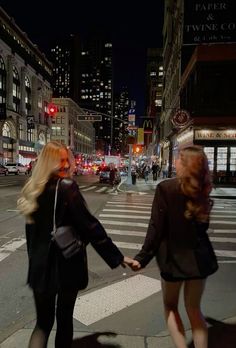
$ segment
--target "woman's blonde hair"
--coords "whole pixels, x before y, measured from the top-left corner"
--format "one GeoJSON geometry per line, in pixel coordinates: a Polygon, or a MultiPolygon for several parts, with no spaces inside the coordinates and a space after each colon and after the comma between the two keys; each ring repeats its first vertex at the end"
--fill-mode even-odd
{"type": "Polygon", "coordinates": [[[37,210],[37,199],[44,189],[46,184],[51,176],[56,175],[61,166],[61,150],[63,149],[67,151],[68,155],[69,166],[70,166],[68,174],[71,177],[73,174],[75,164],[74,163],[74,158],[70,150],[64,145],[60,143],[55,141],[51,141],[45,145],[41,151],[35,164],[32,171],[32,175],[24,186],[21,192],[21,195],[17,202],[18,208],[22,214],[26,216],[31,221],[30,215],[37,210]]]}
{"type": "Polygon", "coordinates": [[[211,175],[210,174],[208,164],[208,160],[202,148],[194,145],[181,149],[179,155],[179,166],[177,166],[177,177],[179,178],[182,192],[186,195],[189,199],[186,204],[185,217],[188,219],[195,219],[202,222],[208,222],[211,209],[212,205],[212,200],[208,197],[212,189],[211,175]]]}

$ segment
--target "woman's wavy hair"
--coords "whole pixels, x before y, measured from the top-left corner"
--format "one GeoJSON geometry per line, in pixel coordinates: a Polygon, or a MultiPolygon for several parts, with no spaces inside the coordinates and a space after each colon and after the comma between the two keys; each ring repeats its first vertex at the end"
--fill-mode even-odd
{"type": "Polygon", "coordinates": [[[51,141],[45,145],[41,151],[33,168],[31,176],[21,191],[21,195],[17,202],[18,208],[22,214],[26,216],[30,222],[31,218],[30,217],[33,212],[37,210],[38,205],[37,203],[37,199],[44,189],[48,181],[52,176],[56,176],[61,166],[61,150],[64,149],[67,151],[70,168],[67,176],[72,177],[75,165],[74,158],[72,152],[64,145],[60,143],[55,141],[51,141]]]}
{"type": "Polygon", "coordinates": [[[184,148],[180,150],[179,155],[179,163],[176,168],[177,172],[177,177],[179,178],[181,190],[185,196],[187,196],[189,199],[186,204],[185,217],[188,219],[195,219],[201,222],[208,222],[210,213],[213,203],[209,196],[212,189],[211,175],[210,175],[207,157],[201,147],[192,145],[184,148]]]}

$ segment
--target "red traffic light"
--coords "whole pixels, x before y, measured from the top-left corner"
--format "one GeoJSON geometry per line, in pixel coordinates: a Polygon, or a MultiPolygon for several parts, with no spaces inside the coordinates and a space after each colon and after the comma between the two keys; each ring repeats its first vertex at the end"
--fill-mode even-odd
{"type": "Polygon", "coordinates": [[[52,104],[48,104],[48,112],[50,116],[55,116],[55,115],[57,111],[57,106],[51,103],[52,104]]]}

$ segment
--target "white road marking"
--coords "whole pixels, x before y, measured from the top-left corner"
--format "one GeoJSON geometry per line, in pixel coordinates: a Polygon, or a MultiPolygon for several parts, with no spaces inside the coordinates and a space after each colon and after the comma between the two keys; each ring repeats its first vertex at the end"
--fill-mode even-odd
{"type": "Polygon", "coordinates": [[[88,186],[86,185],[79,185],[80,190],[82,188],[84,188],[88,186]]]}
{"type": "Polygon", "coordinates": [[[103,217],[112,218],[112,217],[125,219],[141,219],[148,220],[151,218],[148,216],[132,215],[124,215],[108,214],[99,214],[99,217],[103,217]]]}
{"type": "Polygon", "coordinates": [[[232,214],[236,213],[236,210],[229,210],[225,211],[225,209],[221,210],[222,209],[218,210],[215,210],[215,209],[210,212],[215,213],[220,213],[224,211],[224,213],[225,213],[229,214],[227,213],[232,214]]]}
{"type": "Polygon", "coordinates": [[[0,247],[0,261],[1,261],[10,255],[10,253],[14,252],[15,251],[20,247],[25,244],[26,241],[25,238],[15,238],[10,241],[6,243],[0,247]]]}
{"type": "Polygon", "coordinates": [[[17,209],[8,209],[5,211],[10,212],[19,212],[19,210],[17,209]]]}
{"type": "Polygon", "coordinates": [[[232,229],[213,229],[213,233],[224,233],[235,234],[236,232],[236,230],[232,229]]]}
{"type": "Polygon", "coordinates": [[[135,213],[143,213],[141,214],[146,213],[150,216],[150,211],[144,212],[139,210],[135,210],[121,209],[104,209],[101,211],[112,212],[120,212],[135,213]]]}
{"type": "Polygon", "coordinates": [[[123,204],[124,206],[131,205],[140,206],[138,205],[143,206],[152,206],[152,204],[150,203],[144,203],[134,202],[130,202],[126,203],[126,201],[121,201],[115,200],[117,201],[108,201],[107,204],[123,204]]]}
{"type": "Polygon", "coordinates": [[[77,298],[74,310],[74,318],[85,325],[90,325],[98,321],[116,313],[136,303],[137,303],[154,294],[161,291],[161,283],[159,280],[142,275],[137,275],[130,278],[102,288],[81,296],[77,298]]]}
{"type": "Polygon", "coordinates": [[[221,215],[223,214],[213,214],[215,215],[211,214],[210,217],[211,218],[227,218],[236,219],[236,214],[232,215],[227,215],[226,213],[228,213],[227,211],[225,214],[221,215]]]}
{"type": "Polygon", "coordinates": [[[221,224],[226,225],[224,224],[232,225],[236,225],[236,222],[235,221],[231,221],[217,220],[210,220],[210,224],[221,224]]]}
{"type": "Polygon", "coordinates": [[[118,207],[119,208],[134,208],[145,209],[149,211],[151,211],[150,207],[148,206],[131,205],[129,204],[130,205],[126,204],[127,205],[121,204],[117,204],[113,205],[107,204],[106,205],[112,208],[118,207]]]}
{"type": "Polygon", "coordinates": [[[113,243],[119,248],[128,249],[137,250],[141,250],[142,246],[142,244],[138,243],[134,243],[124,242],[114,241],[113,239],[113,243]]]}
{"type": "Polygon", "coordinates": [[[218,260],[218,263],[224,264],[225,263],[236,263],[236,260],[218,260]]]}
{"type": "Polygon", "coordinates": [[[95,189],[97,186],[90,186],[90,187],[80,190],[83,191],[83,192],[95,189]]]}
{"type": "Polygon", "coordinates": [[[236,243],[236,238],[219,237],[210,237],[210,240],[213,242],[217,242],[228,243],[226,242],[231,243],[236,243]]]}
{"type": "Polygon", "coordinates": [[[110,234],[121,235],[126,236],[130,236],[145,237],[146,235],[146,233],[144,232],[133,231],[127,230],[120,230],[108,229],[106,228],[107,233],[110,234]]]}
{"type": "Polygon", "coordinates": [[[103,187],[99,189],[94,192],[99,192],[99,193],[107,190],[107,187],[103,187]]]}
{"type": "Polygon", "coordinates": [[[218,256],[232,257],[236,257],[236,251],[230,250],[215,250],[215,254],[218,256]]]}
{"type": "Polygon", "coordinates": [[[138,227],[142,227],[147,228],[148,226],[149,225],[145,223],[135,222],[127,222],[119,221],[109,220],[105,220],[99,219],[100,222],[104,225],[110,225],[125,226],[138,227]]]}

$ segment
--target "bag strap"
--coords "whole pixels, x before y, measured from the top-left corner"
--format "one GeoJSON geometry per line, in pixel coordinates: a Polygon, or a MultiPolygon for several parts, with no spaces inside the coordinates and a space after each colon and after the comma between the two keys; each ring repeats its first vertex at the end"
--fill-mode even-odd
{"type": "Polygon", "coordinates": [[[60,179],[58,179],[57,182],[55,192],[54,204],[53,219],[53,232],[56,233],[56,210],[57,202],[58,190],[60,179]]]}

